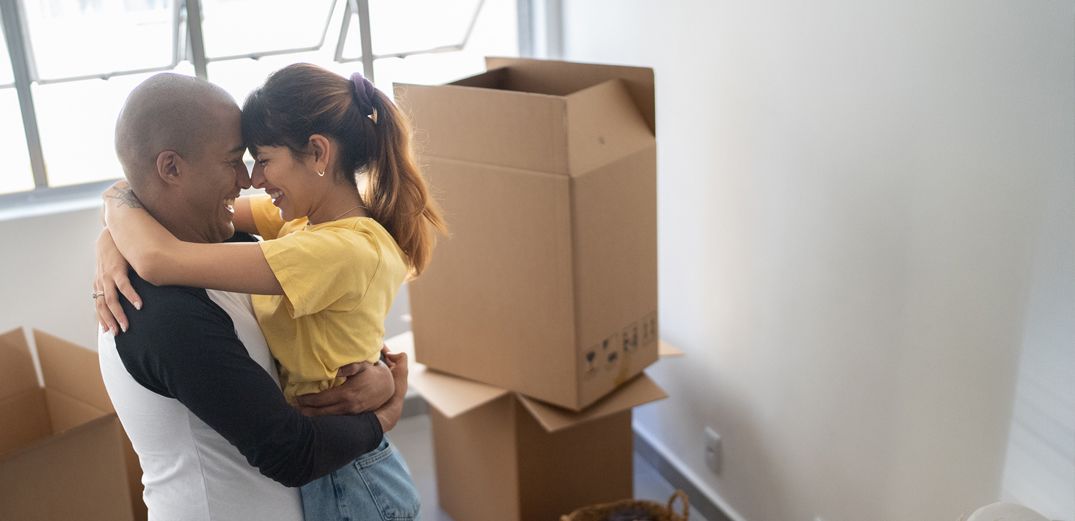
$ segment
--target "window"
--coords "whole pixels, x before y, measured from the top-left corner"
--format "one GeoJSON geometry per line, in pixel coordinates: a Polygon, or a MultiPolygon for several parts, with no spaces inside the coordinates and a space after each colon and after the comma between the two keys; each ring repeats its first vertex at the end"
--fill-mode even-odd
{"type": "MultiPolygon", "coordinates": [[[[116,178],[123,174],[115,157],[112,136],[116,116],[130,88],[156,71],[176,70],[178,46],[174,28],[178,23],[177,0],[85,0],[73,1],[27,0],[17,3],[25,21],[22,48],[27,58],[35,121],[46,171],[44,177],[48,187],[58,187],[116,178]]],[[[26,189],[24,179],[29,178],[33,188],[33,173],[25,166],[6,175],[26,189]]]]}
{"type": "Polygon", "coordinates": [[[202,25],[207,59],[216,60],[228,57],[241,57],[290,52],[297,50],[315,50],[321,47],[327,35],[331,15],[336,2],[329,0],[304,0],[300,2],[284,0],[203,0],[204,15],[202,25]]]}
{"type": "Polygon", "coordinates": [[[484,55],[518,55],[517,0],[180,0],[18,0],[4,4],[4,14],[13,13],[24,21],[11,32],[16,35],[11,49],[0,49],[0,137],[4,140],[3,169],[0,173],[0,195],[34,190],[36,178],[45,180],[36,189],[85,184],[121,176],[112,141],[116,114],[132,87],[160,70],[202,76],[228,90],[239,103],[273,71],[299,60],[316,63],[344,75],[362,71],[387,93],[392,93],[392,82],[439,83],[484,70],[484,55]],[[39,146],[24,129],[19,96],[24,91],[32,101],[29,119],[40,140],[39,146]],[[23,57],[29,71],[20,77],[12,62],[23,57]],[[33,172],[31,157],[44,157],[42,172],[33,172]],[[201,12],[199,20],[191,20],[189,14],[201,12]],[[369,42],[364,57],[363,36],[369,42]],[[361,33],[363,26],[370,28],[368,36],[361,33]]]}
{"type": "Polygon", "coordinates": [[[371,27],[372,50],[376,56],[387,56],[395,54],[412,54],[423,51],[461,45],[466,41],[476,14],[483,4],[480,0],[465,0],[454,2],[445,2],[437,0],[369,0],[370,18],[377,21],[377,25],[371,27]]]}
{"type": "Polygon", "coordinates": [[[124,71],[166,68],[174,67],[175,41],[172,29],[176,24],[177,10],[173,4],[174,0],[129,0],[119,1],[97,0],[60,1],[44,0],[27,0],[21,3],[24,8],[28,36],[37,81],[44,81],[91,76],[96,77],[124,71]]]}
{"type": "MultiPolygon", "coordinates": [[[[517,19],[518,2],[490,0],[458,0],[451,2],[432,0],[369,0],[370,33],[373,74],[378,88],[392,94],[392,83],[442,83],[484,71],[484,56],[512,56],[519,55],[517,19]]],[[[341,49],[340,62],[346,62],[362,60],[361,33],[356,30],[347,33],[341,49]]],[[[351,13],[351,26],[358,26],[358,13],[351,13]]]]}

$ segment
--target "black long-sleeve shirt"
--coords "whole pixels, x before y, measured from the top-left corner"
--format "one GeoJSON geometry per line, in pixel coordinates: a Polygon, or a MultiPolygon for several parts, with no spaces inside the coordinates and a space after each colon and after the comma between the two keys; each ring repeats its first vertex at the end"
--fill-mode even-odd
{"type": "MultiPolygon", "coordinates": [[[[123,299],[124,310],[129,320],[129,331],[115,337],[116,350],[130,377],[146,389],[166,398],[174,398],[239,450],[249,463],[266,476],[287,486],[300,486],[336,469],[378,446],[384,436],[380,424],[373,412],[350,416],[305,417],[286,402],[275,380],[253,359],[239,339],[231,316],[211,299],[205,290],[178,286],[158,287],[143,280],[131,271],[133,288],[141,295],[144,306],[140,312],[123,299]]],[[[138,419],[122,418],[125,424],[138,419]]]]}

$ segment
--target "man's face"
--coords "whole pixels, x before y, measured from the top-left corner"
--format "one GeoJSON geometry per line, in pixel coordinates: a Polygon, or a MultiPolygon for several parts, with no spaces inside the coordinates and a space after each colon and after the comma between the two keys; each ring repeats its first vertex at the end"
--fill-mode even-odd
{"type": "Polygon", "coordinates": [[[240,127],[240,111],[236,105],[222,105],[216,112],[215,122],[207,122],[205,129],[207,139],[202,154],[189,160],[193,175],[186,179],[183,192],[190,217],[196,228],[202,230],[204,238],[210,242],[222,242],[234,234],[233,218],[234,200],[242,189],[250,186],[249,174],[243,159],[244,149],[240,127]]]}

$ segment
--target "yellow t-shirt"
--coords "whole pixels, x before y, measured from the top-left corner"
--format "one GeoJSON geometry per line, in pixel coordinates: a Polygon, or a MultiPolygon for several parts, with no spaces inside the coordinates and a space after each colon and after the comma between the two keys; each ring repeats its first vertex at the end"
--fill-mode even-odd
{"type": "Polygon", "coordinates": [[[392,236],[372,218],[354,217],[310,226],[305,218],[284,222],[269,196],[252,198],[251,206],[257,231],[265,239],[260,245],[267,261],[284,291],[284,295],[252,295],[255,315],[272,353],[279,363],[285,397],[293,402],[295,396],[322,391],[343,382],[335,376],[339,367],[353,362],[378,360],[383,341],[384,322],[397,292],[409,273],[405,257],[392,236]]]}

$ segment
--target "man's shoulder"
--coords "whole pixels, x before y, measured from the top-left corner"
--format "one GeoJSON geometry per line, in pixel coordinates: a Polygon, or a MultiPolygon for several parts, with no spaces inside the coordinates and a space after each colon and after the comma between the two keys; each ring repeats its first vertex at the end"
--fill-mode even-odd
{"type": "Polygon", "coordinates": [[[150,334],[159,339],[162,334],[174,334],[177,330],[194,328],[202,330],[213,329],[218,326],[231,330],[233,326],[231,316],[209,297],[206,289],[181,286],[156,286],[144,280],[132,270],[128,273],[131,285],[141,298],[143,304],[140,310],[135,309],[126,299],[121,297],[122,305],[129,322],[129,331],[121,336],[140,337],[150,334]]]}
{"type": "MultiPolygon", "coordinates": [[[[205,302],[210,302],[205,289],[182,286],[158,286],[148,282],[131,269],[128,274],[131,285],[140,296],[145,306],[144,310],[135,310],[135,315],[139,315],[143,311],[151,311],[172,305],[187,305],[205,302]]],[[[124,307],[130,304],[124,300],[124,307]]]]}
{"type": "MultiPolygon", "coordinates": [[[[230,315],[211,298],[205,289],[185,286],[157,286],[143,279],[131,268],[128,274],[131,285],[141,298],[143,305],[142,309],[137,310],[124,298],[119,298],[130,323],[129,331],[123,335],[132,340],[146,340],[146,335],[151,335],[155,343],[160,341],[164,335],[182,330],[188,333],[191,329],[209,334],[218,327],[231,332],[234,326],[230,315]]],[[[246,242],[257,241],[251,235],[239,232],[225,242],[246,242]]]]}
{"type": "Polygon", "coordinates": [[[165,397],[176,397],[172,388],[178,378],[196,378],[196,374],[209,358],[206,353],[222,354],[232,342],[238,342],[231,317],[210,298],[204,289],[179,286],[156,286],[146,281],[132,271],[129,275],[132,287],[139,293],[143,303],[142,310],[136,310],[126,299],[120,298],[129,323],[128,329],[114,338],[116,352],[130,375],[142,386],[165,397]]]}

